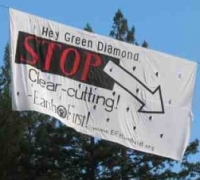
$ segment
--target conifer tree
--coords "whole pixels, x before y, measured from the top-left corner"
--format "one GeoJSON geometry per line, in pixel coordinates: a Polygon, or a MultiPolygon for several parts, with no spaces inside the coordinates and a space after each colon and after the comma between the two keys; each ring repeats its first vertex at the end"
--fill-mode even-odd
{"type": "MultiPolygon", "coordinates": [[[[184,155],[183,161],[180,163],[167,158],[145,153],[130,149],[115,143],[95,138],[79,133],[72,129],[64,125],[56,119],[40,113],[32,112],[18,112],[12,111],[11,104],[10,69],[9,60],[10,62],[9,51],[9,47],[5,46],[4,63],[0,70],[0,179],[5,180],[120,180],[143,179],[196,179],[200,178],[200,162],[191,162],[190,158],[198,153],[199,140],[195,140],[190,143],[184,155]],[[180,166],[175,172],[175,167],[180,166]]],[[[113,19],[113,25],[110,34],[112,38],[140,46],[136,40],[134,27],[129,28],[128,21],[119,9],[113,19]]],[[[90,25],[86,23],[85,31],[93,32],[90,25]]],[[[147,48],[148,44],[145,40],[141,44],[142,47],[147,48]]]]}

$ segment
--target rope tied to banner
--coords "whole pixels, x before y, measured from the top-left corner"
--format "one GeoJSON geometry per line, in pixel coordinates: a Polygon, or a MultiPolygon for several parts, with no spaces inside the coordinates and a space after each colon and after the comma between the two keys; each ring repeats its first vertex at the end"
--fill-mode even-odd
{"type": "Polygon", "coordinates": [[[9,9],[9,7],[7,5],[1,4],[0,3],[0,7],[5,9],[9,9]]]}

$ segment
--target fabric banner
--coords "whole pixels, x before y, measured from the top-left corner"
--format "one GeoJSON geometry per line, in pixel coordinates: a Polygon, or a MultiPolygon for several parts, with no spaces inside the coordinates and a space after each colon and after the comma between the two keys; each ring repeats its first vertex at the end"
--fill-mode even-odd
{"type": "Polygon", "coordinates": [[[171,158],[177,160],[181,160],[189,141],[192,118],[191,110],[193,91],[194,88],[197,64],[187,60],[119,41],[106,37],[74,28],[55,22],[12,9],[10,9],[10,26],[12,81],[12,98],[13,110],[20,111],[37,111],[54,117],[58,119],[63,123],[79,132],[99,138],[118,143],[125,146],[136,150],[171,158]]]}

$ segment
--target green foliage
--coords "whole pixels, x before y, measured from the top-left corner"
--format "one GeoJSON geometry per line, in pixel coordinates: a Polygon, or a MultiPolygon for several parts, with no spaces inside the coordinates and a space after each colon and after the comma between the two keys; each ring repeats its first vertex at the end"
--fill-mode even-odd
{"type": "Polygon", "coordinates": [[[136,43],[135,40],[135,35],[134,37],[135,30],[134,26],[130,29],[129,30],[127,19],[125,18],[124,17],[121,11],[122,10],[118,10],[115,15],[113,19],[113,23],[112,30],[110,32],[110,36],[118,40],[128,42],[133,44],[136,43]]]}
{"type": "Polygon", "coordinates": [[[89,23],[88,22],[84,28],[84,30],[89,32],[93,32],[93,30],[89,23]]]}
{"type": "MultiPolygon", "coordinates": [[[[4,65],[0,71],[0,179],[5,180],[96,180],[120,180],[141,179],[191,179],[200,178],[200,162],[190,162],[190,158],[198,152],[199,140],[191,142],[186,151],[182,162],[181,163],[165,158],[129,149],[115,143],[93,138],[83,134],[79,133],[63,124],[54,118],[39,113],[31,112],[18,112],[12,111],[11,104],[10,80],[9,49],[7,44],[5,49],[4,60],[4,65]],[[176,166],[180,166],[180,170],[174,170],[176,166]]],[[[120,10],[118,10],[113,19],[113,25],[110,36],[119,40],[138,45],[135,39],[135,27],[129,28],[128,22],[120,10]]],[[[93,32],[91,27],[88,23],[85,28],[86,31],[93,32]]],[[[145,40],[141,46],[147,48],[148,44],[145,40]]]]}
{"type": "Polygon", "coordinates": [[[18,157],[20,153],[20,144],[19,146],[20,141],[23,136],[23,132],[22,130],[24,126],[23,117],[20,117],[20,114],[16,112],[12,112],[11,108],[10,87],[10,82],[9,53],[9,49],[8,44],[5,49],[4,60],[4,67],[1,67],[0,80],[0,179],[6,179],[6,177],[10,177],[11,178],[16,172],[17,171],[16,166],[18,163],[18,157]]]}

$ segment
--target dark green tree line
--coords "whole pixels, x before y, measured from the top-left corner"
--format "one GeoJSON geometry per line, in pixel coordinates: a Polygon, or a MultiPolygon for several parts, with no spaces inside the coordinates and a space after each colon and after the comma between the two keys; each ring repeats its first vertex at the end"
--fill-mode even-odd
{"type": "MultiPolygon", "coordinates": [[[[54,118],[35,112],[18,112],[12,111],[11,104],[10,74],[9,55],[9,49],[6,45],[4,56],[4,64],[1,68],[0,73],[0,180],[116,180],[147,179],[165,179],[169,178],[178,179],[196,179],[200,178],[200,162],[190,162],[189,159],[198,152],[199,141],[197,140],[190,143],[186,151],[182,162],[179,163],[170,159],[144,153],[130,149],[115,143],[93,138],[83,134],[79,133],[63,124],[54,118]],[[175,171],[174,167],[180,164],[180,170],[175,171]]],[[[135,27],[129,27],[128,22],[121,11],[119,9],[114,16],[112,28],[109,34],[112,38],[140,46],[135,39],[135,27]]],[[[84,29],[92,33],[93,31],[88,23],[84,29]]],[[[147,48],[148,44],[144,41],[141,46],[147,48]]]]}

